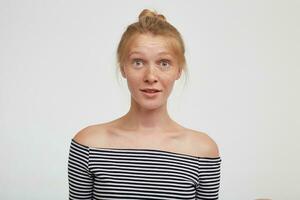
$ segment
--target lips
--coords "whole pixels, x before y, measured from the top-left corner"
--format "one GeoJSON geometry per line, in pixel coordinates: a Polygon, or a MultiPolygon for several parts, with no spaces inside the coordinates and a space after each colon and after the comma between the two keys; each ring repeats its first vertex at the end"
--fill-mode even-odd
{"type": "Polygon", "coordinates": [[[154,88],[144,88],[146,89],[141,89],[141,91],[149,93],[152,93],[161,92],[161,90],[154,88]]]}

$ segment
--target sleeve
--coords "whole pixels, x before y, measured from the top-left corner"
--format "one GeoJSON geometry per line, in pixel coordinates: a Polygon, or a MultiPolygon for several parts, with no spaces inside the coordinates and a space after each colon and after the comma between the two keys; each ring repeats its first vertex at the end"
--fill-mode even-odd
{"type": "Polygon", "coordinates": [[[218,196],[219,191],[221,172],[221,161],[222,161],[220,157],[216,157],[218,158],[200,158],[199,161],[199,177],[198,184],[196,187],[196,200],[217,200],[219,195],[218,196]]]}
{"type": "Polygon", "coordinates": [[[92,200],[93,190],[93,176],[89,169],[88,165],[89,161],[89,148],[86,146],[80,144],[72,140],[70,147],[68,161],[68,172],[69,194],[69,200],[92,200]]]}

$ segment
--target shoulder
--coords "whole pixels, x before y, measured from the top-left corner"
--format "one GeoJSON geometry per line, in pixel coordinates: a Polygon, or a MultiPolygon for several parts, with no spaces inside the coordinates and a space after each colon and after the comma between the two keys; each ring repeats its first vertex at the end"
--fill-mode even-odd
{"type": "Polygon", "coordinates": [[[105,135],[106,131],[104,124],[98,124],[96,125],[90,125],[81,129],[74,135],[73,140],[83,145],[92,147],[101,145],[100,142],[104,142],[105,135]]]}
{"type": "Polygon", "coordinates": [[[191,145],[194,150],[196,155],[200,157],[220,157],[219,150],[217,143],[206,133],[194,130],[189,129],[190,135],[191,135],[190,140],[191,145]]]}

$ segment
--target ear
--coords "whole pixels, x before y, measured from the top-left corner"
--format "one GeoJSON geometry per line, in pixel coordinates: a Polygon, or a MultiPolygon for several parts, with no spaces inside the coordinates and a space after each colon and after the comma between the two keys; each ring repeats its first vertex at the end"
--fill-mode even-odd
{"type": "Polygon", "coordinates": [[[124,66],[122,66],[124,65],[120,66],[120,70],[122,75],[122,77],[126,79],[126,74],[124,70],[124,66]]]}
{"type": "Polygon", "coordinates": [[[181,76],[182,72],[182,68],[181,67],[178,69],[178,73],[176,79],[177,81],[181,76]]]}

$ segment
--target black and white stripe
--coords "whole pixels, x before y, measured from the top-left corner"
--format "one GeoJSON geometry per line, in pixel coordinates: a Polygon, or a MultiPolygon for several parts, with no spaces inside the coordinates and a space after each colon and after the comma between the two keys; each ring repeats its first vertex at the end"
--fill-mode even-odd
{"type": "Polygon", "coordinates": [[[214,158],[200,157],[160,150],[148,149],[132,149],[100,148],[88,147],[78,143],[72,138],[69,155],[68,165],[69,197],[70,200],[99,200],[126,199],[130,200],[135,199],[154,199],[161,200],[166,199],[170,200],[181,199],[190,199],[209,200],[218,199],[218,194],[220,182],[220,173],[221,157],[214,158]]]}

